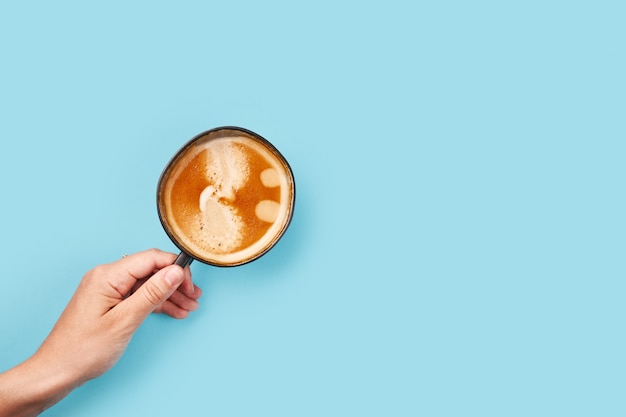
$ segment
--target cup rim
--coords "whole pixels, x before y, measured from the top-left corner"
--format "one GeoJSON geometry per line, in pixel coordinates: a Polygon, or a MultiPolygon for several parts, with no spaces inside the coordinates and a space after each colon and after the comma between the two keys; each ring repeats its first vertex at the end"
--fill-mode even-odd
{"type": "MultiPolygon", "coordinates": [[[[221,267],[231,267],[243,265],[258,259],[271,250],[283,236],[290,225],[293,218],[293,213],[295,209],[296,195],[296,186],[295,179],[292,168],[287,160],[279,150],[269,141],[257,133],[245,128],[237,126],[221,126],[206,130],[194,136],[183,145],[170,159],[162,171],[157,184],[156,201],[159,220],[164,230],[170,239],[180,250],[193,259],[202,263],[209,265],[221,267]],[[286,167],[286,171],[289,177],[292,191],[291,194],[290,209],[286,220],[274,239],[265,247],[253,256],[240,261],[225,263],[207,259],[200,256],[192,250],[179,239],[176,234],[171,228],[165,218],[165,205],[161,202],[164,188],[164,184],[177,160],[192,146],[198,141],[209,135],[222,131],[230,131],[228,130],[241,133],[261,143],[271,151],[281,162],[286,167]]],[[[206,140],[212,140],[220,138],[220,136],[206,140]]]]}

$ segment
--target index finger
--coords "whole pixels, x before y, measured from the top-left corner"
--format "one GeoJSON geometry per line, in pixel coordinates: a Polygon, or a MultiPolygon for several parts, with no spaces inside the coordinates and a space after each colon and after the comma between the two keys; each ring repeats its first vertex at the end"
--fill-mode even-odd
{"type": "Polygon", "coordinates": [[[173,263],[176,258],[176,254],[162,251],[158,249],[151,249],[126,256],[119,260],[110,264],[109,282],[121,295],[129,293],[138,280],[144,279],[150,276],[155,272],[173,263]]]}
{"type": "Polygon", "coordinates": [[[165,252],[155,248],[126,256],[112,264],[114,265],[118,265],[126,271],[128,275],[137,280],[143,279],[154,273],[154,272],[174,263],[176,256],[174,253],[165,252]]]}

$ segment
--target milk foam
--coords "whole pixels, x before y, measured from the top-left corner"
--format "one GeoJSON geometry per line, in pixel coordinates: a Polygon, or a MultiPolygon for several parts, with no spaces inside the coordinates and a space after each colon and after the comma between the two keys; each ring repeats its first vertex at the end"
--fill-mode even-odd
{"type": "Polygon", "coordinates": [[[248,178],[249,172],[249,165],[245,154],[242,149],[231,142],[216,142],[210,147],[206,148],[207,157],[206,176],[216,188],[217,197],[233,201],[237,190],[244,185],[248,178]]]}
{"type": "Polygon", "coordinates": [[[243,237],[242,235],[244,224],[238,213],[232,207],[222,204],[219,200],[212,198],[208,198],[201,207],[202,213],[202,217],[200,221],[200,227],[201,233],[198,233],[197,239],[206,247],[218,254],[229,253],[238,247],[243,237]]]}
{"type": "Polygon", "coordinates": [[[268,168],[261,172],[260,178],[264,186],[271,188],[275,187],[280,186],[280,178],[279,174],[276,170],[272,168],[268,168]]]}
{"type": "Polygon", "coordinates": [[[199,209],[202,214],[198,239],[215,253],[228,253],[240,246],[243,236],[243,229],[245,225],[240,215],[231,207],[224,203],[234,201],[236,192],[246,183],[249,175],[249,165],[245,154],[240,148],[229,142],[218,142],[205,150],[207,163],[205,170],[207,179],[212,183],[203,190],[199,199],[199,209]]]}

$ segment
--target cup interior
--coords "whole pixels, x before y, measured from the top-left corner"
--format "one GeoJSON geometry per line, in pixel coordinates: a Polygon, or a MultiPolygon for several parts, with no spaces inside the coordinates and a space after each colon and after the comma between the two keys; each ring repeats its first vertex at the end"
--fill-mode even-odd
{"type": "Polygon", "coordinates": [[[169,237],[183,253],[198,261],[215,266],[237,266],[253,261],[268,252],[281,238],[291,222],[295,204],[295,183],[292,170],[286,159],[268,140],[249,130],[238,127],[227,126],[209,130],[199,134],[186,143],[173,157],[166,166],[159,180],[157,190],[157,205],[160,222],[169,237]]]}

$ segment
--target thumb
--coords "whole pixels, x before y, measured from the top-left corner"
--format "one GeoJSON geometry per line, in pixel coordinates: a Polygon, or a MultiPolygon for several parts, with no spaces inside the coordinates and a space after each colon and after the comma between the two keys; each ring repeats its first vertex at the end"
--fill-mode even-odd
{"type": "Polygon", "coordinates": [[[184,271],[179,265],[172,265],[162,269],[156,273],[150,278],[133,294],[124,301],[125,306],[128,314],[142,321],[153,311],[169,298],[176,290],[180,286],[184,279],[184,271]]]}

